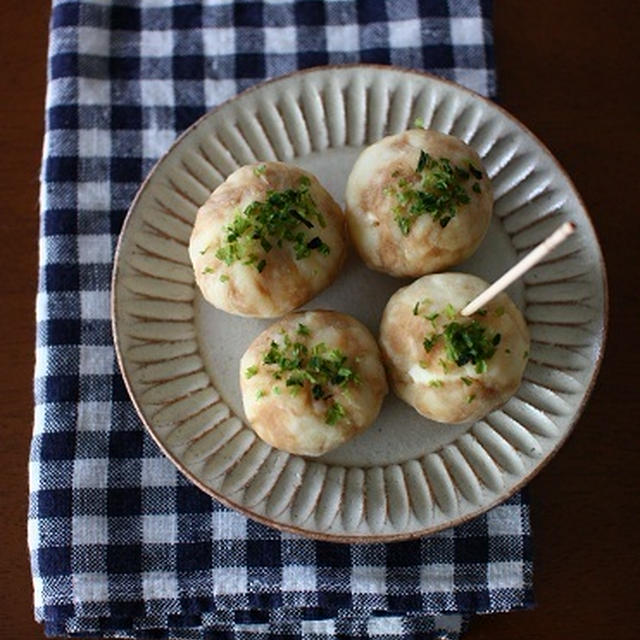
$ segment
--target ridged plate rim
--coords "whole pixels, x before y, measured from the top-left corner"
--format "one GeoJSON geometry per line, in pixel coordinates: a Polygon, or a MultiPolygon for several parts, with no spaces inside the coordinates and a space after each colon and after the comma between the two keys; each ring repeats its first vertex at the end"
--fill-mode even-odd
{"type": "MultiPolygon", "coordinates": [[[[164,155],[158,160],[136,194],[124,221],[115,252],[111,292],[111,311],[113,335],[117,359],[130,398],[146,429],[164,453],[184,475],[200,488],[221,502],[256,520],[279,529],[323,540],[346,543],[399,541],[418,537],[451,527],[474,518],[507,499],[524,485],[545,466],[558,451],[571,433],[584,409],[597,378],[603,356],[608,326],[608,293],[606,272],[601,249],[586,207],[570,178],[552,153],[529,129],[503,108],[484,97],[455,83],[424,72],[383,65],[354,64],[310,68],[265,81],[246,90],[224,102],[205,114],[179,136],[164,155]],[[278,82],[296,80],[300,82],[310,74],[355,73],[360,71],[375,73],[408,74],[425,82],[440,85],[471,98],[479,104],[497,111],[531,139],[550,160],[554,168],[566,183],[571,194],[576,199],[582,216],[580,222],[588,224],[602,276],[602,331],[596,338],[597,350],[592,372],[582,398],[572,415],[566,428],[561,432],[554,445],[535,466],[515,483],[475,509],[421,529],[382,534],[368,533],[338,533],[322,531],[281,521],[256,512],[250,507],[207,485],[171,450],[159,435],[144,411],[127,367],[127,355],[123,352],[119,317],[121,310],[117,293],[121,270],[123,247],[131,221],[136,214],[139,203],[149,186],[151,179],[167,159],[175,154],[177,146],[205,121],[222,109],[242,98],[278,82]]],[[[291,507],[292,498],[285,509],[291,507]]],[[[367,507],[363,499],[363,511],[367,507]]]]}

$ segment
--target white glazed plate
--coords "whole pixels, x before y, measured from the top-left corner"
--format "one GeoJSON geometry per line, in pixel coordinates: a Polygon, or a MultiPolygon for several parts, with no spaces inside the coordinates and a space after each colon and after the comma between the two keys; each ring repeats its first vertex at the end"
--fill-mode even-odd
{"type": "MultiPolygon", "coordinates": [[[[425,74],[386,67],[357,65],[304,71],[260,85],[208,113],[181,136],[144,182],[127,216],[117,249],[112,290],[114,336],[122,374],[142,421],[161,448],[188,478],[219,500],[266,524],[318,538],[345,542],[407,539],[460,523],[499,503],[530,479],[560,447],[583,409],[601,361],[606,323],[606,281],[600,249],[588,215],[570,180],[546,148],[512,117],[492,103],[468,90],[425,74]],[[458,136],[478,151],[492,180],[495,194],[494,220],[478,253],[457,268],[492,281],[566,219],[577,223],[577,232],[508,291],[528,321],[532,339],[530,357],[520,390],[506,405],[470,427],[432,423],[390,394],[377,421],[367,432],[319,459],[310,459],[281,452],[265,444],[245,425],[239,389],[238,360],[253,338],[273,321],[239,318],[217,310],[203,300],[196,287],[186,248],[197,210],[211,192],[238,166],[258,161],[282,160],[312,171],[341,204],[349,171],[361,149],[384,136],[406,130],[419,116],[428,127],[458,136]]],[[[329,308],[355,315],[377,335],[382,310],[393,291],[407,283],[371,271],[353,254],[336,282],[306,308],[329,308]]]]}

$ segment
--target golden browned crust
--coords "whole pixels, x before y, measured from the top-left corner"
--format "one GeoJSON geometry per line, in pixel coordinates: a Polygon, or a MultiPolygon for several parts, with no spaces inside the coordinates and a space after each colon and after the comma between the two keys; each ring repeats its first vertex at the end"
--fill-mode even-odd
{"type": "Polygon", "coordinates": [[[529,346],[529,333],[522,315],[505,293],[501,294],[484,307],[487,314],[473,318],[494,333],[501,333],[501,340],[484,373],[478,374],[470,364],[460,368],[448,358],[443,339],[438,339],[430,351],[426,351],[423,344],[425,338],[441,331],[448,322],[470,322],[456,314],[451,317],[445,311],[449,303],[457,311],[488,286],[482,279],[470,275],[457,273],[445,273],[424,276],[409,286],[401,289],[390,299],[383,314],[380,331],[380,345],[391,384],[396,394],[423,415],[438,422],[451,423],[472,422],[479,419],[508,400],[518,390],[526,363],[529,346]],[[439,317],[432,320],[426,317],[439,312],[439,317]],[[420,303],[415,315],[416,303],[420,303]]]}
{"type": "Polygon", "coordinates": [[[417,276],[445,269],[463,261],[477,249],[489,226],[493,203],[491,183],[476,152],[458,139],[435,131],[419,129],[413,129],[397,135],[386,137],[363,151],[353,167],[346,189],[346,214],[350,236],[361,257],[370,268],[398,276],[417,276]],[[472,163],[484,172],[479,182],[480,194],[469,190],[470,203],[461,207],[455,217],[443,228],[428,215],[421,216],[414,222],[408,235],[403,235],[395,218],[393,208],[397,203],[386,189],[402,178],[410,184],[417,180],[415,170],[422,149],[435,158],[447,157],[455,164],[472,163]]]}
{"type": "Polygon", "coordinates": [[[322,187],[314,176],[296,167],[277,162],[270,162],[245,166],[231,174],[211,195],[198,212],[190,240],[189,252],[197,283],[205,299],[218,308],[238,315],[258,317],[273,317],[281,315],[305,303],[333,282],[343,265],[346,255],[346,222],[342,210],[329,193],[322,187]],[[223,241],[226,227],[232,222],[236,215],[252,202],[266,200],[268,190],[282,190],[298,186],[301,176],[309,177],[311,196],[326,222],[326,227],[316,226],[313,231],[330,247],[330,253],[326,256],[314,251],[309,257],[297,261],[292,246],[275,247],[266,254],[258,247],[257,252],[267,261],[261,273],[252,265],[245,265],[239,260],[228,266],[216,257],[216,251],[223,241]],[[253,170],[264,165],[264,171],[258,176],[253,170]]]}
{"type": "Polygon", "coordinates": [[[308,311],[289,314],[256,337],[243,356],[240,365],[240,382],[244,408],[249,424],[260,437],[274,447],[299,455],[318,456],[338,446],[365,430],[376,418],[388,389],[379,349],[372,335],[360,322],[350,316],[333,311],[308,311]],[[263,365],[264,354],[268,351],[272,341],[282,342],[283,332],[309,348],[321,342],[329,349],[339,348],[354,367],[360,379],[359,383],[351,383],[345,388],[331,387],[331,399],[313,400],[311,386],[308,382],[293,396],[286,387],[286,381],[274,379],[274,366],[263,365]],[[332,425],[326,423],[327,408],[335,401],[344,408],[345,416],[332,425]],[[309,329],[310,336],[296,334],[300,322],[309,329]],[[254,365],[258,372],[247,378],[246,370],[254,365]]]}

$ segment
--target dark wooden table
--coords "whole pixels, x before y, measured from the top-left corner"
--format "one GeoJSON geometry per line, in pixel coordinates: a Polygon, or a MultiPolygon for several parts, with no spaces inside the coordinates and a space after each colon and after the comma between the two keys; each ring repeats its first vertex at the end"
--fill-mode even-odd
{"type": "MultiPolygon", "coordinates": [[[[623,0],[495,0],[495,26],[500,102],[544,141],[573,178],[586,203],[602,243],[608,270],[611,298],[610,330],[605,360],[594,393],[571,438],[557,456],[531,484],[536,555],[536,610],[478,618],[468,636],[469,640],[545,639],[630,640],[640,636],[640,555],[636,546],[640,507],[638,486],[640,394],[640,297],[638,293],[640,228],[639,191],[640,160],[639,117],[640,4],[623,0]]],[[[43,630],[33,620],[26,540],[27,456],[32,423],[32,379],[34,344],[34,306],[37,270],[38,176],[43,127],[47,26],[49,5],[48,1],[3,0],[0,45],[2,65],[0,177],[2,181],[2,215],[0,347],[2,390],[0,463],[2,530],[0,577],[0,639],[43,639],[43,630]]]]}

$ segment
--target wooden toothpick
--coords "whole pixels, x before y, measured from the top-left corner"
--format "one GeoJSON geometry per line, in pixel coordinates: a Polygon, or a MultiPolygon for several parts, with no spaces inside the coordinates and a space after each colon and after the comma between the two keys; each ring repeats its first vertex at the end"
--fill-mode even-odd
{"type": "Polygon", "coordinates": [[[463,308],[460,312],[462,316],[468,316],[472,315],[506,288],[512,283],[523,275],[575,231],[576,225],[572,222],[567,222],[562,225],[528,254],[505,273],[484,291],[463,308]]]}

